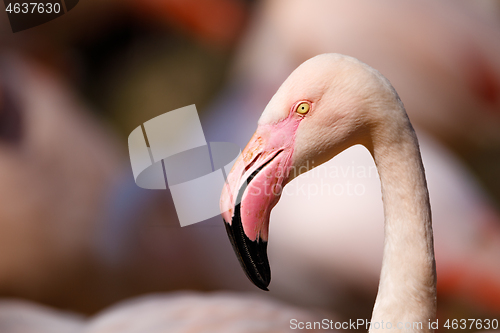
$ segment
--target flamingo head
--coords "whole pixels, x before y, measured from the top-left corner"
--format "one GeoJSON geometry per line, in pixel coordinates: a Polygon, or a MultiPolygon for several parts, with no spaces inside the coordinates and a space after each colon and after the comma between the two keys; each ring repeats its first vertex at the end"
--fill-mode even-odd
{"type": "Polygon", "coordinates": [[[349,146],[360,143],[369,146],[369,133],[381,119],[376,110],[387,101],[394,103],[399,101],[388,81],[375,70],[353,58],[336,54],[324,54],[310,59],[297,68],[282,85],[266,107],[258,123],[258,128],[231,170],[223,189],[220,204],[222,214],[229,237],[240,262],[249,279],[259,288],[266,290],[270,282],[270,268],[267,256],[267,247],[270,213],[279,200],[284,186],[295,177],[312,168],[325,162],[349,146]]]}

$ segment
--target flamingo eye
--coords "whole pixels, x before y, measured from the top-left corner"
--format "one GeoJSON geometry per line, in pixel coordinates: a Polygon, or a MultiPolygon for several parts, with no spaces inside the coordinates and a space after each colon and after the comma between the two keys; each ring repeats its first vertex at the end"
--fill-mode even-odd
{"type": "Polygon", "coordinates": [[[303,102],[299,104],[296,109],[296,112],[300,114],[306,114],[310,109],[310,104],[306,102],[303,102]]]}

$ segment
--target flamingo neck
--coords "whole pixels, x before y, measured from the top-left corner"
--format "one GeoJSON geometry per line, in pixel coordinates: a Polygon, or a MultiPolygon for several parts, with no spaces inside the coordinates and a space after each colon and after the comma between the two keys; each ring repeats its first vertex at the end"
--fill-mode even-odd
{"type": "Polygon", "coordinates": [[[393,329],[402,325],[403,330],[417,332],[432,332],[428,323],[435,320],[436,306],[436,279],[431,216],[428,191],[417,138],[405,114],[403,125],[398,128],[389,128],[383,133],[372,138],[372,153],[380,176],[385,219],[385,232],[384,249],[379,288],[372,316],[370,332],[380,332],[382,321],[385,329],[389,330],[386,323],[391,322],[393,329]],[[376,322],[380,325],[378,330],[376,322]]]}

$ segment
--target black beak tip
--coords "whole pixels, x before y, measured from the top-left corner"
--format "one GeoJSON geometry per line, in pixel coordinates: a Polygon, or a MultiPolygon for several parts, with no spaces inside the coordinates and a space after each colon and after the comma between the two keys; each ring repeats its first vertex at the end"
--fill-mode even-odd
{"type": "Polygon", "coordinates": [[[265,291],[269,291],[268,287],[270,283],[270,272],[269,265],[266,260],[266,264],[262,265],[257,265],[257,267],[253,267],[249,269],[244,267],[244,270],[247,276],[254,284],[256,286],[260,289],[265,291]],[[265,266],[267,263],[267,269],[265,266]]]}
{"type": "Polygon", "coordinates": [[[260,285],[256,283],[254,282],[256,281],[253,281],[255,285],[259,288],[264,291],[269,291],[268,287],[267,289],[268,284],[266,285],[260,285]]]}
{"type": "Polygon", "coordinates": [[[268,286],[270,283],[271,277],[271,273],[267,255],[267,242],[260,239],[252,241],[246,236],[243,230],[239,216],[239,210],[237,210],[231,225],[225,221],[224,222],[231,243],[241,265],[248,278],[259,288],[265,291],[269,291],[268,286]]]}

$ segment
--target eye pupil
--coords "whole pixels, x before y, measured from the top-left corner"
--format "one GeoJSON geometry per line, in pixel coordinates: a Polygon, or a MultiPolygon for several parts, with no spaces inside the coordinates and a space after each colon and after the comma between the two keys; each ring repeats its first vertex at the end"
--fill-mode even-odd
{"type": "Polygon", "coordinates": [[[299,104],[296,110],[296,112],[300,113],[301,114],[305,114],[310,110],[310,106],[307,102],[303,102],[299,104]]]}

